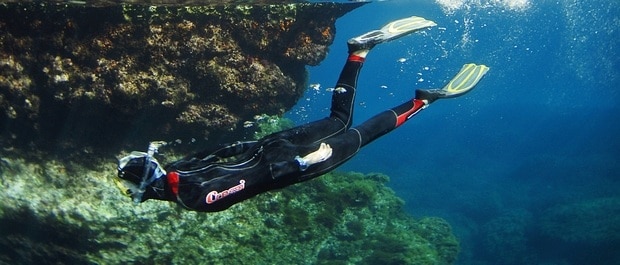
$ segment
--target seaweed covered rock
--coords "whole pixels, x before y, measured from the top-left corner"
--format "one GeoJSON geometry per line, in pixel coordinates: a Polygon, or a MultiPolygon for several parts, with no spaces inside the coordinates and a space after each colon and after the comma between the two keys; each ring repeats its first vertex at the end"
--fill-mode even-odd
{"type": "Polygon", "coordinates": [[[492,219],[480,227],[482,243],[480,252],[484,253],[488,257],[494,257],[494,260],[502,260],[503,264],[509,265],[526,264],[531,264],[533,254],[528,251],[527,246],[528,236],[527,232],[532,221],[533,217],[529,211],[523,209],[519,209],[505,212],[492,219]]]}
{"type": "Polygon", "coordinates": [[[117,147],[137,139],[156,139],[199,138],[230,131],[258,113],[280,114],[292,107],[304,92],[306,79],[305,65],[315,65],[323,60],[335,35],[335,19],[362,4],[342,4],[330,3],[240,6],[236,5],[179,7],[175,6],[143,6],[121,5],[94,8],[75,5],[27,4],[4,4],[0,8],[0,143],[6,145],[64,148],[68,150],[72,147],[117,147]]]}
{"type": "Polygon", "coordinates": [[[151,201],[135,205],[116,190],[108,177],[115,173],[113,168],[104,165],[106,161],[94,161],[90,168],[52,160],[36,163],[25,161],[20,158],[3,156],[0,165],[1,180],[0,231],[0,263],[15,264],[37,264],[41,259],[50,263],[79,264],[313,264],[449,264],[455,260],[459,246],[446,222],[437,218],[414,219],[403,211],[403,203],[385,184],[389,178],[383,174],[331,173],[310,181],[273,192],[269,192],[231,207],[227,211],[209,214],[186,211],[171,203],[151,201]]]}
{"type": "Polygon", "coordinates": [[[562,254],[551,256],[557,260],[556,264],[562,263],[585,264],[618,264],[620,260],[617,249],[620,242],[620,218],[617,213],[620,212],[620,197],[606,197],[586,199],[578,202],[557,204],[543,211],[537,222],[537,238],[527,243],[533,245],[531,249],[538,249],[540,257],[546,257],[550,252],[562,254]]]}
{"type": "Polygon", "coordinates": [[[607,198],[598,198],[570,204],[563,204],[552,207],[546,210],[543,214],[540,221],[542,233],[548,237],[568,243],[575,243],[595,245],[620,242],[620,216],[616,213],[620,213],[620,197],[611,197],[607,198]]]}

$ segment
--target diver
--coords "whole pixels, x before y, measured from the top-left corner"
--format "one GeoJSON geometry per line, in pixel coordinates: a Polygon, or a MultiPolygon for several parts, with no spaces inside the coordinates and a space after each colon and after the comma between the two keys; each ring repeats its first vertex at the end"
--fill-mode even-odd
{"type": "Polygon", "coordinates": [[[349,54],[332,95],[331,110],[329,117],[269,135],[257,141],[238,142],[198,153],[162,167],[153,156],[162,143],[152,142],[147,152],[134,152],[118,161],[118,177],[114,180],[121,191],[132,198],[136,204],[150,199],[173,201],[190,210],[209,212],[225,210],[235,204],[258,194],[315,178],[334,169],[355,155],[362,147],[399,126],[438,99],[457,97],[471,90],[490,68],[483,65],[465,64],[452,80],[442,89],[416,90],[415,97],[398,106],[377,115],[357,126],[351,127],[354,101],[358,75],[368,53],[374,46],[435,25],[433,21],[414,16],[391,22],[379,30],[374,30],[357,37],[348,40],[349,54]]]}

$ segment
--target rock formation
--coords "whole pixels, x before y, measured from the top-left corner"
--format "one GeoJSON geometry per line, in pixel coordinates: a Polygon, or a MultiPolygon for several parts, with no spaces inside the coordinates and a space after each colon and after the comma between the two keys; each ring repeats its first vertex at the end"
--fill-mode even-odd
{"type": "Polygon", "coordinates": [[[4,146],[12,145],[54,149],[120,147],[139,140],[140,147],[152,139],[205,138],[215,134],[229,133],[256,114],[281,114],[293,106],[305,90],[306,74],[305,65],[317,65],[326,55],[335,33],[334,23],[337,18],[360,5],[331,3],[242,6],[194,6],[190,7],[164,6],[157,7],[122,5],[94,7],[41,4],[6,4],[0,7],[0,139],[4,146]]]}

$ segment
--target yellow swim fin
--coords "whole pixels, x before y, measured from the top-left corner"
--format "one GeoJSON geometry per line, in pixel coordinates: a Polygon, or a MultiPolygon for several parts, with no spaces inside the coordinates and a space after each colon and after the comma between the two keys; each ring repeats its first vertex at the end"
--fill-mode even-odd
{"type": "Polygon", "coordinates": [[[349,52],[365,49],[370,49],[378,44],[396,39],[426,28],[436,26],[436,23],[421,17],[413,16],[390,22],[378,30],[374,30],[348,40],[349,52]]]}
{"type": "Polygon", "coordinates": [[[414,16],[406,18],[400,19],[389,23],[380,29],[385,35],[385,39],[392,39],[398,36],[429,27],[436,26],[436,23],[421,17],[414,16]]]}
{"type": "Polygon", "coordinates": [[[475,85],[479,82],[489,69],[489,67],[482,65],[478,65],[471,63],[464,65],[461,69],[450,81],[444,88],[438,89],[416,90],[416,99],[424,100],[429,104],[438,99],[456,97],[464,94],[474,88],[475,85]]]}
{"type": "Polygon", "coordinates": [[[489,69],[489,67],[482,65],[478,65],[471,63],[463,65],[461,69],[443,89],[446,92],[445,97],[455,97],[463,94],[471,90],[481,79],[485,75],[489,69]]]}

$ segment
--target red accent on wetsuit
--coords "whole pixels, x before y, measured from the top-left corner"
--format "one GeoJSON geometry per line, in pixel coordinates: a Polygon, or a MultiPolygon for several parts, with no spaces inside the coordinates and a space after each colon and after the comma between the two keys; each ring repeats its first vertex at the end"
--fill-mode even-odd
{"type": "Polygon", "coordinates": [[[365,58],[357,55],[352,54],[351,53],[347,59],[349,61],[357,62],[362,63],[365,61],[365,58]]]}
{"type": "Polygon", "coordinates": [[[173,194],[176,196],[178,196],[179,184],[179,176],[177,172],[172,171],[167,174],[167,181],[173,194]]]}
{"type": "Polygon", "coordinates": [[[396,126],[394,127],[397,127],[401,125],[416,114],[424,107],[425,103],[421,100],[417,99],[413,99],[413,105],[411,109],[397,116],[396,126]]]}

